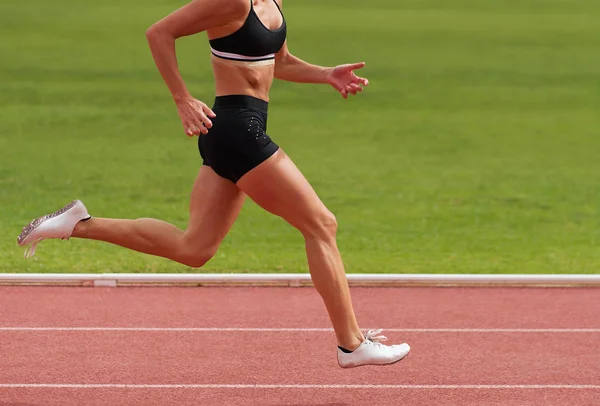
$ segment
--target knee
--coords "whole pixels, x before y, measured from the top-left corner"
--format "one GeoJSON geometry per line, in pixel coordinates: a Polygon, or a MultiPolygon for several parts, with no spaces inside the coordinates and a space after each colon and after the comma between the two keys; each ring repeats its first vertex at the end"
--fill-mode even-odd
{"type": "Polygon", "coordinates": [[[200,248],[197,247],[189,248],[182,250],[179,256],[179,262],[187,266],[194,268],[199,268],[203,266],[213,258],[217,251],[217,247],[216,246],[212,247],[200,248]]]}
{"type": "Polygon", "coordinates": [[[300,230],[305,237],[325,239],[335,238],[337,232],[338,224],[335,215],[328,210],[326,209],[314,214],[306,224],[303,230],[300,230]]]}

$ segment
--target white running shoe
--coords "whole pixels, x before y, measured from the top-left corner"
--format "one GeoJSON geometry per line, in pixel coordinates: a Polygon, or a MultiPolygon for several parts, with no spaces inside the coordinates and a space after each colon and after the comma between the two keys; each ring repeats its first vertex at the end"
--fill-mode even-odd
{"type": "Polygon", "coordinates": [[[393,345],[389,346],[381,344],[380,341],[384,341],[388,338],[384,336],[376,336],[383,331],[380,329],[378,330],[369,330],[365,335],[365,340],[357,349],[350,353],[346,353],[338,348],[338,363],[340,367],[345,368],[357,367],[364,365],[387,365],[395,363],[403,359],[410,352],[410,346],[405,343],[398,345],[393,345]]]}
{"type": "Polygon", "coordinates": [[[56,212],[44,216],[33,220],[24,228],[18,237],[17,241],[20,246],[26,246],[30,245],[25,251],[24,256],[27,258],[34,256],[37,243],[45,239],[54,238],[68,239],[71,235],[75,226],[79,221],[91,218],[84,204],[79,200],[75,200],[56,212]]]}

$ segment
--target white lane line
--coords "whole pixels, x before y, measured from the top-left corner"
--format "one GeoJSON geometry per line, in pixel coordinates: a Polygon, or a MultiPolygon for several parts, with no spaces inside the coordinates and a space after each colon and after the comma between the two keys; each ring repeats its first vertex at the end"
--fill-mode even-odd
{"type": "Polygon", "coordinates": [[[0,384],[0,389],[5,388],[27,388],[50,389],[600,389],[600,385],[550,385],[536,384],[528,385],[524,384],[518,385],[505,385],[501,384],[491,385],[398,385],[391,384],[389,385],[383,384],[314,384],[33,384],[16,383],[12,384],[0,384]]]}
{"type": "MultiPolygon", "coordinates": [[[[68,332],[75,331],[104,332],[118,331],[131,332],[297,332],[301,333],[320,332],[333,332],[332,328],[261,328],[213,327],[215,328],[205,327],[190,328],[182,327],[29,327],[7,326],[5,327],[0,327],[0,332],[5,331],[9,332],[62,331],[68,332]]],[[[385,329],[382,331],[389,332],[414,333],[600,333],[600,328],[391,328],[385,329]]]]}

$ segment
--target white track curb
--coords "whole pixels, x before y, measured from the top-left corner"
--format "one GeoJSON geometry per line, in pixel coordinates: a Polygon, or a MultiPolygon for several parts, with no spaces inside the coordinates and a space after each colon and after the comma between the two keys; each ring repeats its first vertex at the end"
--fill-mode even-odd
{"type": "MultiPolygon", "coordinates": [[[[64,285],[113,287],[120,286],[155,286],[159,285],[228,286],[246,285],[261,286],[312,286],[312,282],[309,274],[245,274],[235,273],[219,274],[137,274],[127,273],[81,274],[44,274],[22,273],[0,273],[0,285],[64,285]]],[[[531,286],[554,287],[571,286],[600,287],[600,274],[589,275],[507,274],[347,274],[350,286],[531,286]]]]}

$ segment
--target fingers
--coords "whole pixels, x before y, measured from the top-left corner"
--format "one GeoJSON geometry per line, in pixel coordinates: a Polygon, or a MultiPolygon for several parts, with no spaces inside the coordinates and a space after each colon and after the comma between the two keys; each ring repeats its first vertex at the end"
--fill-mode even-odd
{"type": "MultiPolygon", "coordinates": [[[[184,130],[187,136],[198,136],[201,134],[207,134],[208,130],[207,125],[202,122],[202,120],[193,119],[187,121],[184,125],[184,130]]],[[[212,127],[212,122],[209,126],[212,127]]]]}
{"type": "Polygon", "coordinates": [[[208,129],[212,128],[213,124],[209,117],[215,118],[216,114],[204,103],[200,102],[200,111],[197,112],[200,119],[199,125],[200,131],[203,135],[208,133],[208,129]]]}
{"type": "MultiPolygon", "coordinates": [[[[208,130],[207,125],[202,121],[206,120],[210,120],[201,117],[194,117],[187,121],[187,125],[185,126],[186,134],[190,136],[195,135],[197,136],[201,134],[207,134],[208,130]]],[[[210,125],[212,128],[212,123],[210,125]]]]}
{"type": "Polygon", "coordinates": [[[353,83],[348,86],[350,87],[353,94],[356,94],[358,92],[362,92],[363,88],[359,85],[353,83]]]}
{"type": "MultiPolygon", "coordinates": [[[[216,114],[205,104],[203,104],[202,108],[204,113],[209,117],[214,118],[216,117],[216,114]]],[[[211,124],[212,126],[212,123],[211,124]]]]}
{"type": "Polygon", "coordinates": [[[349,94],[355,95],[359,92],[363,92],[363,88],[358,84],[354,83],[350,83],[341,90],[340,92],[345,99],[347,98],[349,94]]]}
{"type": "Polygon", "coordinates": [[[187,123],[189,124],[184,125],[184,130],[186,134],[190,137],[195,136],[199,136],[201,133],[201,129],[198,125],[191,123],[187,123]]]}
{"type": "Polygon", "coordinates": [[[354,70],[363,68],[366,64],[365,62],[359,62],[361,63],[357,63],[345,65],[346,68],[350,70],[354,70]]]}
{"type": "Polygon", "coordinates": [[[207,134],[209,129],[212,128],[213,124],[209,117],[215,118],[216,114],[204,103],[196,99],[195,101],[179,107],[180,114],[184,128],[184,132],[190,137],[195,135],[198,136],[202,134],[207,134]]]}
{"type": "Polygon", "coordinates": [[[208,129],[212,128],[212,122],[203,112],[199,114],[198,115],[199,120],[195,122],[195,125],[199,128],[201,133],[203,134],[207,134],[208,133],[208,129]]]}
{"type": "Polygon", "coordinates": [[[369,82],[366,78],[363,78],[356,76],[353,81],[353,83],[360,84],[361,84],[364,86],[368,86],[369,82]]]}
{"type": "MultiPolygon", "coordinates": [[[[369,82],[366,78],[363,78],[356,75],[352,72],[353,79],[353,83],[361,84],[364,86],[368,86],[369,82]]],[[[352,70],[359,69],[365,66],[365,62],[360,62],[362,63],[351,64],[346,66],[349,66],[351,71],[352,70]]]]}
{"type": "Polygon", "coordinates": [[[346,90],[349,94],[356,95],[357,93],[362,91],[362,88],[358,85],[353,83],[346,86],[346,90]]]}
{"type": "Polygon", "coordinates": [[[205,103],[201,102],[199,102],[199,108],[196,108],[196,113],[200,120],[200,124],[202,124],[207,128],[212,128],[212,122],[208,117],[210,116],[214,118],[216,115],[205,103]]]}

